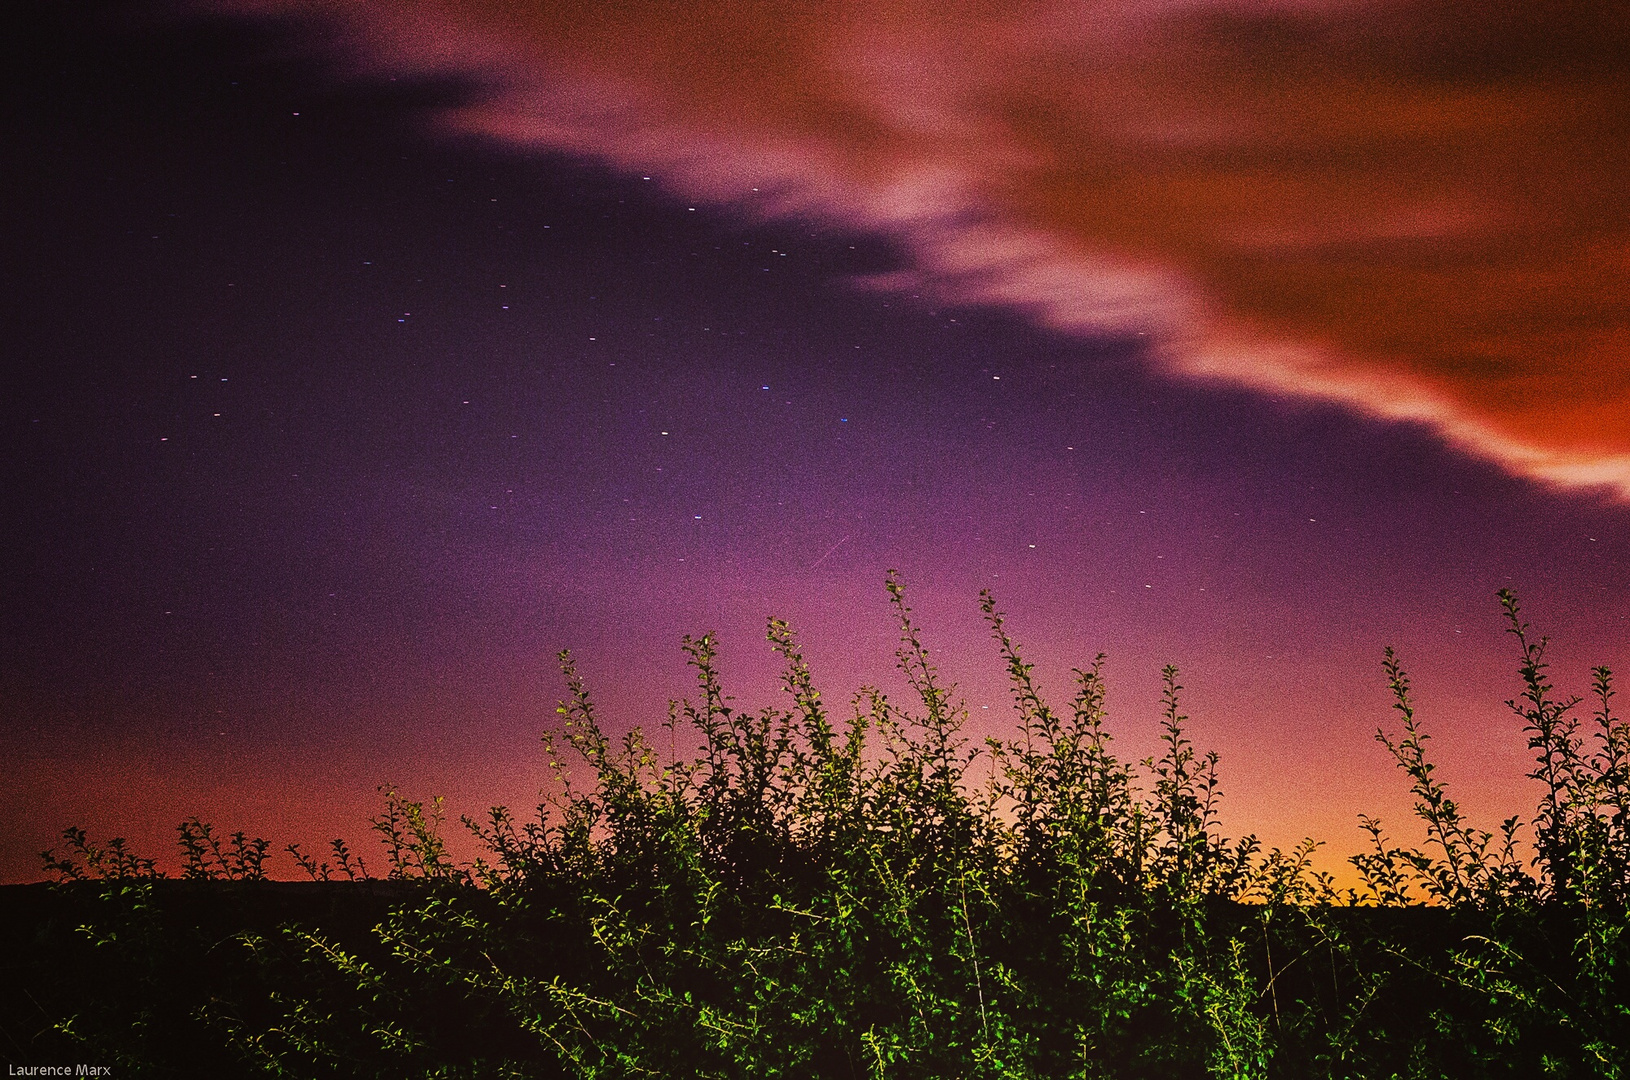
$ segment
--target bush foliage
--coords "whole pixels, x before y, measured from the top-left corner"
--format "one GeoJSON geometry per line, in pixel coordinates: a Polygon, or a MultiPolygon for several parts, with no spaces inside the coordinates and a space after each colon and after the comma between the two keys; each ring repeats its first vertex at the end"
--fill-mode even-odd
{"type": "Polygon", "coordinates": [[[443,842],[442,810],[385,789],[382,880],[338,840],[323,859],[289,848],[315,882],[297,903],[263,882],[267,843],[191,821],[179,827],[184,879],[168,882],[116,840],[99,848],[76,829],[47,861],[63,882],[48,941],[53,971],[93,972],[94,978],[42,979],[29,1039],[156,1074],[404,1077],[1345,1077],[1622,1076],[1630,1056],[1630,946],[1623,940],[1630,886],[1630,727],[1613,715],[1611,673],[1596,669],[1590,704],[1556,695],[1543,652],[1509,593],[1500,598],[1519,653],[1521,693],[1509,703],[1525,725],[1541,795],[1535,815],[1488,833],[1471,825],[1436,774],[1401,664],[1386,653],[1397,727],[1377,734],[1411,786],[1427,839],[1422,847],[1398,847],[1367,817],[1371,849],[1353,858],[1362,887],[1341,890],[1311,866],[1313,840],[1285,852],[1219,833],[1217,757],[1190,744],[1176,669],[1165,669],[1161,753],[1140,763],[1121,760],[1106,729],[1103,657],[1078,672],[1067,708],[1046,703],[988,592],[982,607],[1010,681],[1018,722],[1010,738],[976,741],[891,575],[909,704],[864,689],[840,718],[827,706],[787,624],[771,619],[767,637],[784,661],[782,708],[738,710],[720,684],[712,636],[685,640],[698,696],[670,706],[665,744],[694,743],[693,755],[663,754],[642,731],[610,738],[568,656],[561,654],[569,692],[548,745],[555,779],[535,819],[520,823],[503,807],[470,822],[484,855],[458,865],[443,842]]]}

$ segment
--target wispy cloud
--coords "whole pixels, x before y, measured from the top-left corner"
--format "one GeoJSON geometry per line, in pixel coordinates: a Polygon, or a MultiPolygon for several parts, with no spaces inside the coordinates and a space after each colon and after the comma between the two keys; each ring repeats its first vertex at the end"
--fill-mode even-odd
{"type": "Polygon", "coordinates": [[[1602,486],[1630,501],[1630,40],[1630,8],[1601,2],[1543,0],[1512,6],[1400,0],[1082,0],[1075,2],[837,0],[199,0],[217,8],[319,16],[342,28],[355,63],[396,71],[456,71],[489,90],[447,122],[510,142],[573,152],[656,177],[677,193],[763,215],[814,214],[892,234],[911,255],[909,271],[871,284],[1023,309],[1044,324],[1083,334],[1149,334],[1154,358],[1171,372],[1341,403],[1373,415],[1428,423],[1455,445],[1555,486],[1602,486]]]}

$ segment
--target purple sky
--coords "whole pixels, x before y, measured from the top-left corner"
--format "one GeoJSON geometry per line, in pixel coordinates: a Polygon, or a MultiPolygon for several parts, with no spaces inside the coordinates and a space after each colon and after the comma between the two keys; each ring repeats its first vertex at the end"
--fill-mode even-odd
{"type": "MultiPolygon", "coordinates": [[[[364,835],[380,783],[447,796],[454,813],[533,803],[545,775],[538,739],[562,690],[553,654],[572,648],[612,727],[655,722],[688,684],[679,635],[717,630],[728,684],[746,705],[776,700],[764,617],[790,618],[828,697],[842,702],[863,682],[898,688],[883,573],[897,567],[944,672],[959,681],[977,727],[1009,723],[1001,667],[977,613],[977,591],[992,587],[1047,690],[1064,699],[1069,669],[1107,651],[1112,727],[1128,757],[1153,751],[1161,663],[1180,666],[1196,743],[1221,750],[1227,825],[1284,845],[1312,832],[1335,860],[1356,846],[1361,811],[1410,836],[1405,785],[1370,736],[1390,718],[1380,650],[1400,649],[1446,777],[1485,826],[1529,807],[1522,734],[1500,701],[1516,693],[1515,662],[1493,594],[1511,586],[1547,634],[1562,688],[1583,692],[1590,664],[1625,664],[1630,511],[1609,496],[1458,438],[1442,413],[1399,409],[1185,369],[1156,315],[1073,323],[1020,297],[953,286],[917,224],[696,193],[696,178],[643,172],[627,147],[552,146],[448,121],[499,101],[471,65],[339,60],[334,29],[165,17],[128,5],[29,3],[6,55],[4,215],[4,599],[0,612],[0,881],[37,877],[37,853],[70,823],[162,853],[185,815],[302,843],[364,835]]],[[[1433,401],[1477,401],[1471,375],[1433,401]]],[[[1565,396],[1575,372],[1559,368],[1544,393],[1565,396]]]]}

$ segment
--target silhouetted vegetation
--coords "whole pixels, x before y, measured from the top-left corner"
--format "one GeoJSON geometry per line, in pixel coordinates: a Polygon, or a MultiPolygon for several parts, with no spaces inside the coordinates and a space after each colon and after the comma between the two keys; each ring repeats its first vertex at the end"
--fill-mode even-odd
{"type": "Polygon", "coordinates": [[[570,692],[548,744],[556,778],[536,818],[520,823],[503,807],[471,822],[484,854],[471,865],[456,864],[443,841],[442,810],[386,789],[379,879],[340,841],[320,856],[289,848],[312,883],[266,882],[267,841],[181,825],[182,878],[166,878],[116,840],[99,846],[73,828],[47,861],[60,883],[8,890],[5,1056],[19,1063],[84,1059],[141,1075],[672,1077],[1619,1077],[1630,1059],[1630,944],[1623,939],[1630,893],[1630,727],[1613,715],[1611,673],[1596,669],[1589,702],[1557,696],[1536,639],[1509,593],[1500,596],[1520,660],[1521,693],[1509,703],[1525,725],[1542,796],[1534,816],[1491,833],[1472,826],[1435,773],[1402,666],[1386,653],[1397,726],[1377,735],[1411,785],[1426,844],[1402,848],[1366,817],[1372,848],[1352,859],[1363,885],[1342,890],[1311,867],[1312,840],[1285,852],[1219,833],[1217,757],[1190,744],[1176,669],[1165,669],[1161,753],[1137,764],[1120,759],[1106,730],[1102,656],[1078,672],[1068,707],[1047,704],[988,593],[982,606],[1011,683],[1018,724],[1011,737],[975,743],[891,576],[909,705],[865,689],[839,718],[820,695],[789,627],[772,619],[767,636],[785,662],[783,708],[739,711],[720,685],[712,637],[685,640],[699,693],[669,708],[667,737],[608,737],[568,656],[561,657],[570,692]],[[656,747],[689,741],[698,751],[676,757],[656,747]]]}

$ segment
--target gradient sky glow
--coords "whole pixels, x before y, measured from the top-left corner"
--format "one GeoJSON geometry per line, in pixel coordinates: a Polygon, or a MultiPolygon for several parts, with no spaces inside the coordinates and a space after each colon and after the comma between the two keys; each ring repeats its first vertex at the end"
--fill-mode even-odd
{"type": "Polygon", "coordinates": [[[1112,727],[1128,757],[1153,751],[1161,663],[1180,666],[1196,742],[1221,751],[1227,825],[1282,845],[1314,833],[1334,861],[1357,845],[1360,811],[1409,837],[1407,792],[1371,735],[1390,720],[1380,650],[1399,648],[1447,779],[1483,825],[1529,808],[1512,658],[1493,593],[1512,586],[1553,646],[1558,684],[1582,692],[1590,664],[1626,665],[1630,538],[1630,19],[1614,6],[1534,2],[1513,15],[1453,3],[814,3],[228,2],[191,5],[28,2],[6,55],[4,218],[4,598],[0,620],[0,881],[37,877],[37,853],[72,822],[162,851],[185,815],[303,843],[364,834],[382,782],[474,814],[496,800],[530,807],[545,774],[537,741],[562,690],[552,655],[571,646],[612,727],[655,721],[687,685],[679,635],[717,629],[728,683],[745,705],[776,700],[764,617],[790,618],[830,699],[868,681],[897,689],[883,573],[898,567],[943,670],[959,681],[978,729],[1003,730],[1008,699],[976,598],[990,586],[1047,689],[1064,698],[1069,668],[1107,651],[1112,727]]]}

